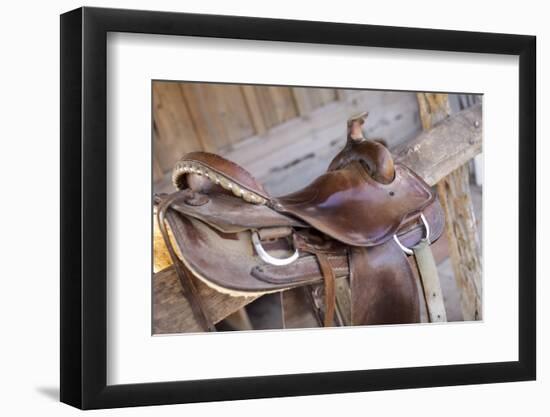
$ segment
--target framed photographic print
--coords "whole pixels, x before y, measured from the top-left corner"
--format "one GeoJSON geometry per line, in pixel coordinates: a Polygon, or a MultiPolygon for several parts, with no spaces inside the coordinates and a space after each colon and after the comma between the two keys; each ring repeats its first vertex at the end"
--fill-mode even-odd
{"type": "Polygon", "coordinates": [[[535,38],[528,36],[146,11],[82,8],[61,15],[61,401],[85,409],[515,381],[536,379],[535,248],[535,38]]]}

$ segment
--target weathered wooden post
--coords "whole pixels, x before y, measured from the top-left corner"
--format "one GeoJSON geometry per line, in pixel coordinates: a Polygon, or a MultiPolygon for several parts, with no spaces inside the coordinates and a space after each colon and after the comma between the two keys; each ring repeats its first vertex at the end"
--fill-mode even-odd
{"type": "MultiPolygon", "coordinates": [[[[446,218],[446,232],[449,244],[450,256],[457,285],[460,290],[462,312],[464,320],[480,320],[482,316],[481,294],[482,290],[481,255],[476,221],[470,191],[468,166],[467,162],[450,173],[437,184],[438,193],[446,218]]],[[[419,111],[423,129],[428,130],[451,114],[447,94],[418,93],[419,111]]],[[[481,121],[474,121],[474,127],[481,128],[481,121]]]]}

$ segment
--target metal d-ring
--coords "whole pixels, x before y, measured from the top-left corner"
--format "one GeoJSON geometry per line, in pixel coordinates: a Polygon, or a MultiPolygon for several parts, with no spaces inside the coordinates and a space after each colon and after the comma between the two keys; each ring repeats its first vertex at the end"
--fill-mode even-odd
{"type": "MultiPolygon", "coordinates": [[[[428,245],[430,244],[429,235],[430,237],[430,227],[428,222],[423,213],[422,212],[420,216],[423,223],[425,230],[425,237],[420,241],[427,241],[428,245]]],[[[412,249],[408,248],[402,244],[396,234],[393,235],[394,240],[401,249],[408,255],[413,255],[413,252],[414,253],[412,249]]]]}
{"type": "Polygon", "coordinates": [[[287,265],[292,263],[298,259],[299,253],[296,248],[294,254],[287,258],[277,258],[272,256],[266,252],[261,243],[258,233],[256,231],[252,231],[252,239],[253,245],[259,257],[265,262],[272,265],[281,266],[287,265]]]}

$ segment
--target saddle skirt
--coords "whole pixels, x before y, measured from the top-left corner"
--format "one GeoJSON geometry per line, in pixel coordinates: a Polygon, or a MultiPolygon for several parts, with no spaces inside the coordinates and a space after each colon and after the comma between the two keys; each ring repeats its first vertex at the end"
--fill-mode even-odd
{"type": "Polygon", "coordinates": [[[331,325],[334,306],[334,280],[347,279],[351,290],[351,325],[410,323],[419,321],[420,301],[417,279],[403,247],[414,247],[424,240],[434,243],[443,232],[444,218],[437,197],[428,185],[407,167],[394,163],[388,150],[380,144],[372,141],[352,139],[348,136],[348,145],[333,159],[328,171],[302,190],[280,197],[271,197],[257,181],[243,168],[217,155],[201,152],[188,153],[176,164],[172,180],[179,190],[173,194],[156,196],[155,201],[163,212],[173,235],[180,256],[173,261],[183,263],[184,270],[220,291],[235,295],[247,295],[285,290],[296,287],[323,284],[325,289],[325,325],[331,325]]]}

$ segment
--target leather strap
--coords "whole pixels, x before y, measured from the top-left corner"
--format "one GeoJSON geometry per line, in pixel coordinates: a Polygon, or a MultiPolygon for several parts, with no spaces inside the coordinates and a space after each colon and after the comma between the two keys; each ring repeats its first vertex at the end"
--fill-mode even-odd
{"type": "Polygon", "coordinates": [[[157,209],[157,216],[158,224],[166,246],[185,294],[189,302],[194,315],[197,321],[205,331],[216,331],[215,326],[209,318],[205,310],[204,306],[197,289],[191,277],[192,275],[177,255],[170,239],[166,226],[165,219],[167,210],[175,200],[183,196],[174,194],[160,203],[157,209]]]}
{"type": "MultiPolygon", "coordinates": [[[[318,259],[313,255],[304,255],[294,262],[288,265],[281,266],[267,265],[263,265],[255,267],[251,270],[251,275],[262,281],[277,284],[286,284],[290,285],[298,283],[303,284],[313,284],[322,279],[323,275],[318,259]]],[[[336,277],[344,277],[349,275],[349,271],[348,260],[346,254],[327,254],[326,258],[330,265],[336,277]]]]}
{"type": "Polygon", "coordinates": [[[325,300],[325,304],[324,327],[329,327],[333,326],[336,302],[335,281],[335,274],[326,254],[322,253],[318,253],[316,254],[324,280],[325,300]]]}
{"type": "Polygon", "coordinates": [[[259,237],[261,241],[272,240],[283,238],[287,237],[292,236],[293,230],[291,227],[265,227],[257,230],[259,237]]]}
{"type": "Polygon", "coordinates": [[[413,248],[415,261],[417,265],[419,274],[423,289],[423,291],[430,322],[446,322],[447,320],[442,291],[434,258],[428,242],[424,240],[417,246],[413,248]]]}

